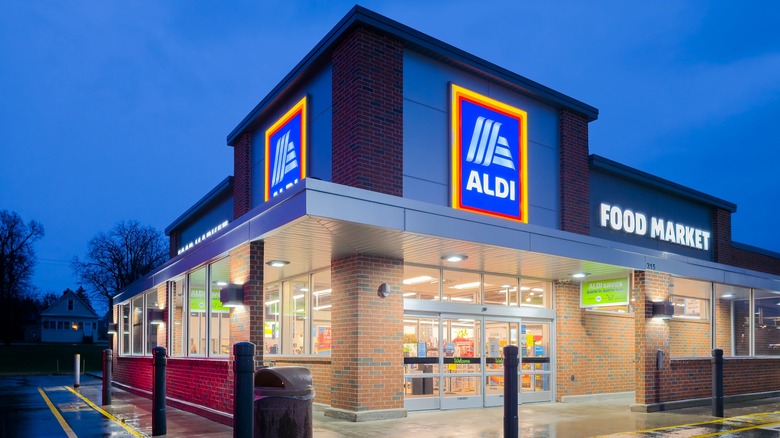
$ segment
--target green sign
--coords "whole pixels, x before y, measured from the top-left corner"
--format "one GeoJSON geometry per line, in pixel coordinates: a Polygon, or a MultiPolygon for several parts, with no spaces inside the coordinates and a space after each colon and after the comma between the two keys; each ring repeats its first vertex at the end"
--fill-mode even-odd
{"type": "MultiPolygon", "coordinates": [[[[205,290],[194,289],[190,291],[190,312],[206,312],[205,301],[205,290]]],[[[211,308],[212,312],[229,312],[229,308],[223,306],[219,298],[219,290],[211,290],[211,308]]]]}
{"type": "Polygon", "coordinates": [[[611,306],[626,305],[629,303],[629,283],[627,278],[620,278],[616,279],[611,279],[597,280],[581,283],[581,289],[580,308],[611,306]]]}

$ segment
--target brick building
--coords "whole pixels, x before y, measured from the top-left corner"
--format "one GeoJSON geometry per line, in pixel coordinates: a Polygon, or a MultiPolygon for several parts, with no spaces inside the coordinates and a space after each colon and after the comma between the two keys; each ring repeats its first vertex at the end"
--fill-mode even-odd
{"type": "Polygon", "coordinates": [[[726,396],[780,394],[780,255],[731,241],[733,204],[592,154],[588,151],[588,124],[599,116],[597,109],[363,8],[356,7],[230,132],[227,141],[234,151],[234,173],[168,227],[172,259],[115,297],[114,384],[143,395],[151,392],[151,347],[165,345],[169,354],[167,383],[169,403],[229,424],[232,411],[232,344],[245,340],[256,344],[256,366],[303,366],[312,370],[317,402],[328,415],[355,421],[403,416],[410,411],[502,405],[503,346],[518,345],[522,354],[520,402],[564,401],[634,392],[636,409],[653,410],[700,402],[711,393],[710,352],[714,347],[725,350],[726,396]],[[222,289],[244,292],[240,303],[219,301],[222,289]]]}

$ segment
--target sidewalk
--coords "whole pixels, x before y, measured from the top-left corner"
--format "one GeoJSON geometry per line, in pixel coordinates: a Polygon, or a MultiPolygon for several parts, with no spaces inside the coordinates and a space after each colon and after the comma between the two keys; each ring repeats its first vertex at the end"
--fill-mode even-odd
{"type": "MultiPolygon", "coordinates": [[[[618,397],[610,400],[578,403],[545,403],[521,405],[519,409],[519,429],[521,437],[589,437],[713,421],[709,406],[654,413],[631,412],[628,407],[634,401],[631,397],[618,397]]],[[[411,412],[407,418],[356,423],[325,417],[321,408],[315,404],[313,419],[314,437],[321,438],[381,436],[386,437],[503,437],[503,407],[492,408],[439,411],[411,412]]],[[[231,437],[233,428],[169,406],[166,408],[168,436],[177,437],[231,437]]],[[[113,388],[113,404],[104,409],[146,435],[151,437],[151,400],[113,388]]],[[[759,413],[780,411],[780,398],[775,398],[726,405],[725,414],[730,417],[759,413]]],[[[78,391],[99,405],[102,397],[100,379],[86,377],[78,391]]]]}

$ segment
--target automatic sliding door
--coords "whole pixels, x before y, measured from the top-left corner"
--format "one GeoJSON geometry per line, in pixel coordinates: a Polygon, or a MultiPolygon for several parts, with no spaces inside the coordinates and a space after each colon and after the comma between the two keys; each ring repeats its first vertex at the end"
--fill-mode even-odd
{"type": "Polygon", "coordinates": [[[521,329],[521,366],[522,370],[521,383],[522,390],[521,403],[531,402],[552,401],[550,347],[550,322],[532,322],[524,320],[521,329]]]}
{"type": "Polygon", "coordinates": [[[439,392],[440,376],[440,369],[439,317],[404,315],[404,338],[403,342],[404,362],[404,382],[405,408],[409,410],[419,410],[440,409],[440,396],[439,392]]]}
{"type": "Polygon", "coordinates": [[[483,406],[483,380],[482,355],[483,349],[481,339],[482,317],[473,318],[442,315],[442,327],[444,335],[443,350],[443,386],[442,409],[452,409],[483,406]]]}
{"type": "Polygon", "coordinates": [[[508,345],[519,346],[520,321],[501,321],[485,318],[484,328],[485,336],[485,386],[484,390],[485,396],[485,406],[499,406],[504,404],[504,347],[508,345]]]}

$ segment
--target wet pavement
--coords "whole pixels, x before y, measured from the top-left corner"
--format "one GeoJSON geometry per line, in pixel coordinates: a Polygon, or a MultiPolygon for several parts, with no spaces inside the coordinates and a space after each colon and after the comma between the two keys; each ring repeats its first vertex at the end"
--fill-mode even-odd
{"type": "MultiPolygon", "coordinates": [[[[632,412],[628,407],[634,399],[623,396],[610,399],[580,403],[545,403],[521,405],[519,409],[519,431],[521,437],[590,437],[594,436],[627,437],[780,437],[780,399],[768,399],[726,405],[726,420],[712,417],[708,406],[653,413],[632,412]]],[[[100,406],[102,395],[102,380],[83,375],[80,387],[73,389],[73,376],[1,376],[0,381],[0,437],[127,437],[152,435],[151,400],[114,388],[111,406],[100,406]]],[[[323,416],[322,407],[315,405],[313,426],[314,438],[383,436],[388,437],[503,437],[503,407],[442,411],[411,412],[406,418],[354,423],[323,416]]],[[[172,437],[232,437],[231,427],[168,406],[166,410],[168,435],[172,437]]]]}

